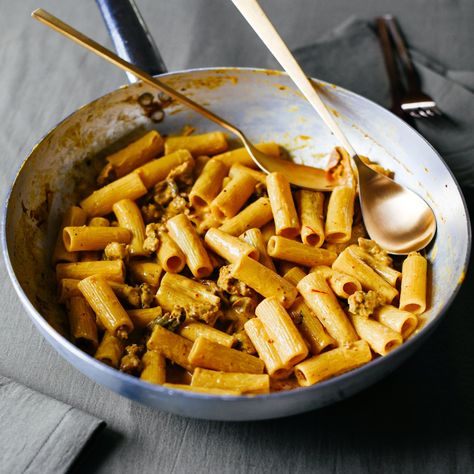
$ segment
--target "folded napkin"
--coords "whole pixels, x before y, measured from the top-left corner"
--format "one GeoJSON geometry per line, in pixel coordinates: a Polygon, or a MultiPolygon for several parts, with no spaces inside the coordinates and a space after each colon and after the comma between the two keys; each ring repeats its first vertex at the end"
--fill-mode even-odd
{"type": "MultiPolygon", "coordinates": [[[[447,163],[463,187],[474,187],[474,71],[448,71],[441,65],[417,51],[410,50],[417,71],[421,79],[423,91],[432,96],[443,113],[443,117],[438,119],[416,119],[415,124],[417,129],[438,151],[447,163]]],[[[387,108],[391,105],[389,82],[382,53],[375,30],[367,21],[351,18],[328,34],[318,39],[315,43],[295,50],[295,56],[307,74],[343,87],[362,95],[387,108]]]]}
{"type": "Polygon", "coordinates": [[[0,473],[14,474],[19,473],[57,473],[67,472],[92,436],[105,426],[104,422],[90,415],[56,400],[45,396],[7,378],[0,376],[0,473]]]}

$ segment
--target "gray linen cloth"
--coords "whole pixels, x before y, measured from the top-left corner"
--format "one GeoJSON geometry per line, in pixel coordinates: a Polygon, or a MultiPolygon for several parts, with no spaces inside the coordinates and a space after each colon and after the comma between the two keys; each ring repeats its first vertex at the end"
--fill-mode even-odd
{"type": "MultiPolygon", "coordinates": [[[[443,118],[431,119],[417,119],[415,125],[417,129],[438,151],[452,170],[460,184],[464,187],[474,188],[474,71],[449,71],[439,64],[416,51],[411,50],[411,54],[422,84],[423,91],[433,97],[443,114],[443,118]]],[[[295,50],[295,56],[307,74],[351,90],[368,98],[387,108],[391,105],[388,76],[386,72],[382,53],[375,30],[368,22],[355,18],[351,18],[315,43],[295,50]]]]}
{"type": "Polygon", "coordinates": [[[53,473],[57,474],[67,472],[90,439],[106,424],[102,421],[82,411],[39,393],[0,375],[0,473],[4,474],[29,473],[35,474],[40,473],[44,474],[53,473]]]}

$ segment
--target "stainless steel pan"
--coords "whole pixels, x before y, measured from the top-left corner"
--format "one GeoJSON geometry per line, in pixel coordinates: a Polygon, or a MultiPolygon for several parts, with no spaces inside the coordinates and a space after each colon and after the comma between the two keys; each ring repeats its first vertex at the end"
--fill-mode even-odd
{"type": "MultiPolygon", "coordinates": [[[[127,397],[163,410],[190,417],[225,420],[247,420],[280,417],[307,411],[338,401],[363,389],[393,370],[418,348],[438,324],[455,296],[464,278],[470,250],[470,227],[466,207],[457,183],[439,155],[419,134],[391,113],[362,97],[343,89],[315,80],[357,150],[395,171],[397,180],[417,191],[434,209],[438,225],[437,237],[426,252],[431,263],[429,310],[422,318],[422,326],[407,342],[390,354],[352,372],[308,388],[253,397],[221,397],[179,392],[146,383],[104,365],[76,348],[68,339],[63,308],[56,302],[55,280],[50,258],[62,213],[92,186],[95,173],[103,164],[104,151],[125,137],[144,129],[156,128],[162,133],[175,132],[188,123],[200,132],[215,129],[214,125],[179,105],[162,103],[156,92],[138,83],[122,87],[86,105],[61,122],[36,145],[21,167],[7,198],[2,234],[2,245],[10,277],[27,312],[38,329],[57,351],[75,367],[94,380],[127,397]],[[151,106],[144,104],[150,97],[154,99],[151,106]]],[[[336,143],[285,74],[274,71],[240,68],[217,69],[199,69],[163,74],[161,78],[245,130],[253,141],[276,140],[295,153],[296,160],[317,165],[323,153],[329,151],[336,143]]],[[[100,1],[110,28],[120,17],[120,9],[130,21],[129,1],[100,1]],[[113,3],[115,11],[110,10],[109,3],[113,3]]],[[[156,73],[163,63],[153,54],[144,60],[152,62],[156,73]]],[[[146,34],[140,38],[150,43],[146,34]]]]}

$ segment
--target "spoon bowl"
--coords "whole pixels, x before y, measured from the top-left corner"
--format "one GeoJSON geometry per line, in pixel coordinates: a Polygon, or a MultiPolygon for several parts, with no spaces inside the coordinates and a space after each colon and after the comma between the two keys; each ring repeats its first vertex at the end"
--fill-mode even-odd
{"type": "Polygon", "coordinates": [[[421,197],[412,191],[384,175],[375,171],[361,161],[356,154],[353,159],[358,171],[360,200],[365,226],[371,238],[391,254],[406,254],[423,249],[432,241],[436,231],[436,219],[432,210],[421,197]]]}

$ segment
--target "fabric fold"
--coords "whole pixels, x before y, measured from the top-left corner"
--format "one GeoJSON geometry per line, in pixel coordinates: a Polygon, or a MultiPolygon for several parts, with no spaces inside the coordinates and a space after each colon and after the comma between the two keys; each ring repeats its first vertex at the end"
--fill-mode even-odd
{"type": "Polygon", "coordinates": [[[104,421],[52,398],[48,397],[7,378],[0,376],[0,444],[2,448],[0,455],[0,471],[11,474],[18,473],[60,473],[67,472],[87,444],[105,425],[104,421]]]}

